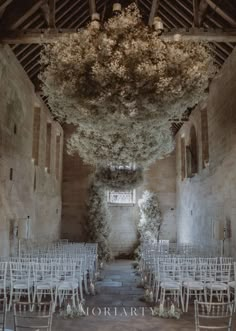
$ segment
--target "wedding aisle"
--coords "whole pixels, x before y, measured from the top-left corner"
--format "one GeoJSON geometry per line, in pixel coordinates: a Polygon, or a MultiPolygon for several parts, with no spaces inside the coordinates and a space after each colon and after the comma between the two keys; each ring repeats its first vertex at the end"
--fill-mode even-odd
{"type": "Polygon", "coordinates": [[[96,287],[97,292],[95,296],[87,296],[85,306],[86,316],[79,319],[68,320],[64,320],[60,318],[54,318],[53,327],[52,331],[62,331],[66,330],[75,331],[129,331],[180,331],[190,331],[195,330],[194,325],[194,317],[192,312],[182,316],[180,320],[162,319],[151,316],[151,310],[146,303],[140,300],[144,294],[144,289],[136,287],[140,284],[140,278],[136,273],[131,260],[119,260],[105,266],[101,274],[100,281],[97,282],[96,287]]]}

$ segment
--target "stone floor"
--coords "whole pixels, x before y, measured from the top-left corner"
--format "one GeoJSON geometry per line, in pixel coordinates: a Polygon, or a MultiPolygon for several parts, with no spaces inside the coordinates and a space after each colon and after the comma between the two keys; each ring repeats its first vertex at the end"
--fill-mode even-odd
{"type": "MultiPolygon", "coordinates": [[[[97,282],[96,286],[97,294],[94,296],[87,296],[86,300],[85,309],[87,316],[78,319],[66,320],[56,315],[54,317],[52,331],[59,331],[123,331],[195,331],[194,321],[193,306],[190,306],[190,312],[181,316],[180,320],[169,319],[163,319],[151,316],[151,309],[146,303],[140,300],[144,294],[144,290],[137,287],[140,282],[140,278],[136,274],[131,261],[125,260],[118,260],[104,267],[101,277],[102,280],[97,282]]],[[[232,330],[236,330],[235,326],[232,330]]]]}
{"type": "Polygon", "coordinates": [[[103,280],[96,284],[96,288],[98,293],[94,296],[87,297],[86,302],[85,309],[89,316],[76,320],[62,320],[58,318],[54,318],[53,327],[53,331],[71,330],[72,331],[78,330],[83,331],[155,331],[159,330],[164,331],[172,331],[176,330],[187,331],[195,330],[193,314],[186,314],[179,320],[164,320],[156,317],[152,317],[150,308],[144,302],[140,300],[144,294],[144,290],[136,286],[141,282],[132,266],[132,261],[124,260],[120,260],[108,265],[107,265],[102,273],[103,280]]]}

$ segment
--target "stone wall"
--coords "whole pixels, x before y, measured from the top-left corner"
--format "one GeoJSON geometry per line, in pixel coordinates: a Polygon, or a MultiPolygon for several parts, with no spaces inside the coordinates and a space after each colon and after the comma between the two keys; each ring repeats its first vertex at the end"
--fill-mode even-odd
{"type": "Polygon", "coordinates": [[[61,206],[61,175],[62,165],[63,131],[59,124],[53,121],[48,111],[34,92],[33,86],[8,46],[0,46],[0,53],[0,168],[0,255],[9,255],[11,239],[16,244],[18,238],[22,239],[28,237],[35,239],[53,240],[59,238],[60,232],[61,206]],[[30,220],[26,221],[29,215],[30,220]]]}
{"type": "Polygon", "coordinates": [[[232,239],[226,239],[226,250],[231,252],[236,257],[236,161],[235,161],[236,149],[236,49],[225,63],[218,75],[213,81],[210,86],[209,96],[205,103],[203,103],[197,107],[192,114],[189,122],[185,124],[179,132],[176,138],[177,150],[177,216],[178,240],[181,242],[196,242],[205,243],[217,239],[223,239],[225,226],[226,232],[226,237],[232,236],[232,239]],[[191,176],[191,171],[188,160],[189,156],[188,148],[186,148],[190,143],[190,128],[194,125],[196,130],[197,140],[197,148],[198,170],[197,174],[191,176]],[[181,149],[181,137],[185,147],[181,149]],[[184,156],[185,163],[181,162],[184,156]]]}
{"type": "Polygon", "coordinates": [[[86,241],[86,225],[87,205],[89,182],[89,178],[92,173],[92,169],[88,166],[84,165],[79,155],[68,155],[66,148],[66,141],[76,129],[72,125],[63,125],[65,141],[63,155],[63,169],[62,192],[62,221],[61,234],[62,238],[66,238],[71,240],[80,241],[86,241]]]}

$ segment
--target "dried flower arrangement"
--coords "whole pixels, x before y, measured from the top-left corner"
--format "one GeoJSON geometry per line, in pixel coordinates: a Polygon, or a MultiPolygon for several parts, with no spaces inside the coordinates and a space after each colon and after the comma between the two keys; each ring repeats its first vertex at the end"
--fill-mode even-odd
{"type": "Polygon", "coordinates": [[[177,304],[172,302],[172,303],[168,305],[165,307],[163,303],[161,303],[153,308],[152,311],[152,316],[164,318],[180,319],[181,315],[181,311],[177,306],[177,304]]]}
{"type": "MultiPolygon", "coordinates": [[[[89,208],[89,234],[92,241],[99,242],[99,258],[108,261],[111,257],[109,245],[109,216],[105,198],[105,188],[110,186],[114,188],[130,187],[141,182],[142,173],[109,173],[109,164],[124,165],[131,162],[143,168],[157,159],[161,159],[170,153],[174,148],[173,136],[170,130],[170,119],[181,117],[186,108],[194,106],[201,99],[209,79],[215,72],[211,55],[207,46],[201,43],[191,42],[165,42],[160,39],[157,32],[148,28],[143,22],[137,6],[133,3],[122,11],[120,15],[113,17],[100,27],[92,23],[75,33],[44,47],[41,58],[41,63],[44,69],[40,76],[44,93],[56,119],[62,122],[71,123],[78,127],[67,143],[68,153],[79,153],[84,162],[103,168],[104,178],[93,182],[90,189],[89,208]]],[[[161,218],[157,212],[155,221],[151,215],[147,225],[142,225],[141,236],[158,235],[161,218]]]]}
{"type": "Polygon", "coordinates": [[[112,256],[109,244],[109,240],[110,230],[109,225],[110,215],[108,207],[106,203],[106,197],[105,190],[98,184],[94,181],[92,181],[90,187],[89,193],[88,208],[88,237],[90,241],[98,243],[98,254],[99,260],[104,261],[109,261],[112,257],[112,256]]]}
{"type": "Polygon", "coordinates": [[[80,302],[78,305],[78,307],[75,307],[71,305],[68,303],[65,309],[62,309],[60,312],[60,316],[65,319],[71,319],[78,318],[86,316],[86,312],[85,311],[82,303],[80,302]]]}
{"type": "Polygon", "coordinates": [[[141,242],[148,241],[149,243],[157,241],[159,237],[161,225],[162,223],[162,219],[157,193],[152,192],[148,191],[144,191],[142,197],[138,202],[139,207],[140,211],[140,220],[138,225],[138,229],[140,234],[140,240],[141,242]]]}
{"type": "Polygon", "coordinates": [[[189,42],[164,42],[158,37],[158,33],[144,25],[139,11],[135,4],[130,4],[120,15],[112,17],[99,29],[93,24],[89,24],[87,28],[81,29],[76,33],[50,45],[46,45],[42,55],[41,62],[45,68],[41,76],[44,94],[48,97],[48,101],[54,114],[59,120],[80,125],[77,132],[68,143],[68,148],[70,152],[78,151],[87,163],[104,163],[109,160],[114,163],[119,163],[132,161],[140,164],[164,157],[174,148],[171,133],[169,129],[170,125],[169,119],[179,117],[187,108],[195,105],[201,98],[208,84],[208,80],[214,71],[213,61],[208,48],[203,43],[189,42]]]}
{"type": "Polygon", "coordinates": [[[134,169],[109,167],[104,168],[98,167],[95,174],[95,179],[97,183],[101,183],[99,184],[106,189],[111,190],[130,190],[135,188],[141,185],[143,181],[143,172],[142,168],[138,168],[134,169]]]}
{"type": "Polygon", "coordinates": [[[92,127],[86,123],[81,123],[76,132],[71,137],[67,143],[67,148],[69,153],[72,154],[76,152],[81,156],[85,163],[92,164],[98,164],[102,166],[106,166],[110,163],[115,164],[120,164],[135,163],[140,166],[145,167],[157,159],[160,159],[172,152],[174,148],[174,143],[172,135],[169,128],[170,122],[160,128],[160,125],[150,120],[146,120],[129,126],[128,122],[121,123],[121,121],[111,122],[109,128],[105,127],[105,123],[100,125],[98,123],[92,127]]]}

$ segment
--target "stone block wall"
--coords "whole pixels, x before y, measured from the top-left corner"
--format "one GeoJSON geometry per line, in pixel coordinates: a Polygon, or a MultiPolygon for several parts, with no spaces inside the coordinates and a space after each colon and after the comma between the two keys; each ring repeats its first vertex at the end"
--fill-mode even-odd
{"type": "Polygon", "coordinates": [[[58,239],[60,235],[61,203],[61,183],[63,136],[63,131],[59,124],[53,120],[49,112],[45,107],[40,98],[35,94],[33,86],[23,69],[8,46],[0,46],[0,182],[0,256],[7,255],[13,250],[12,245],[17,243],[18,239],[29,237],[36,240],[51,240],[58,239]],[[39,116],[34,116],[37,111],[39,116]],[[26,221],[29,215],[30,221],[26,221]],[[51,128],[48,132],[49,123],[51,128]]]}
{"type": "Polygon", "coordinates": [[[67,124],[63,126],[64,132],[64,137],[65,141],[63,155],[63,170],[62,193],[62,221],[61,234],[62,238],[78,241],[86,241],[86,225],[87,205],[89,182],[89,178],[93,171],[91,167],[84,165],[81,159],[78,154],[72,156],[67,154],[66,143],[67,139],[72,135],[75,130],[75,126],[67,124]]]}
{"type": "Polygon", "coordinates": [[[226,237],[232,237],[226,240],[225,245],[226,251],[236,256],[236,142],[236,49],[228,59],[217,76],[212,82],[207,100],[196,108],[191,115],[190,121],[186,123],[179,132],[176,137],[177,183],[177,226],[178,240],[181,242],[197,242],[204,243],[218,239],[223,239],[224,235],[224,227],[226,231],[226,237]],[[186,149],[184,152],[185,166],[181,160],[183,157],[183,148],[181,152],[181,137],[186,147],[190,144],[190,129],[193,124],[195,128],[197,136],[198,173],[187,178],[188,166],[186,149]],[[186,175],[182,178],[184,167],[186,175]]]}

